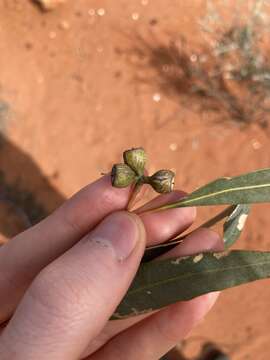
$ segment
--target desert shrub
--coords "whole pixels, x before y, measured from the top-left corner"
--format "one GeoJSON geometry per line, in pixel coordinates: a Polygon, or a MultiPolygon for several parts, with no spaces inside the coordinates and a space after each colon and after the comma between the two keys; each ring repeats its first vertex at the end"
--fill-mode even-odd
{"type": "Polygon", "coordinates": [[[139,64],[151,68],[150,75],[139,76],[139,81],[154,82],[162,92],[183,105],[198,111],[214,111],[216,120],[233,120],[241,124],[257,123],[263,127],[267,126],[270,108],[270,65],[267,40],[269,35],[270,23],[269,5],[267,1],[259,0],[244,2],[240,0],[234,2],[223,1],[207,2],[206,15],[199,22],[199,41],[195,44],[190,41],[188,35],[166,34],[165,39],[161,40],[152,34],[150,41],[137,34],[135,50],[140,59],[139,64]]]}

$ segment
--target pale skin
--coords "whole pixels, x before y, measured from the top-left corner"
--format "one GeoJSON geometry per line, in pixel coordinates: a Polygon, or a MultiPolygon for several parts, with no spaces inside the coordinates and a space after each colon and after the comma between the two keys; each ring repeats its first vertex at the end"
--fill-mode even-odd
{"type": "MultiPolygon", "coordinates": [[[[130,188],[118,189],[111,186],[109,176],[105,176],[80,191],[42,222],[20,234],[0,248],[0,356],[1,360],[44,360],[76,360],[80,359],[95,360],[134,360],[157,360],[188,334],[204,317],[216,301],[218,294],[214,292],[186,302],[180,302],[156,312],[123,320],[109,321],[110,317],[126,292],[137,270],[146,245],[151,245],[163,242],[184,231],[193,223],[196,213],[194,208],[173,209],[155,213],[145,213],[138,215],[125,211],[130,193],[130,188]]],[[[223,250],[222,242],[216,233],[206,229],[202,229],[193,233],[181,244],[164,255],[170,257],[190,255],[209,250],[223,250]]],[[[157,206],[169,201],[175,201],[183,196],[183,192],[173,192],[167,195],[160,196],[145,206],[157,206]]]]}

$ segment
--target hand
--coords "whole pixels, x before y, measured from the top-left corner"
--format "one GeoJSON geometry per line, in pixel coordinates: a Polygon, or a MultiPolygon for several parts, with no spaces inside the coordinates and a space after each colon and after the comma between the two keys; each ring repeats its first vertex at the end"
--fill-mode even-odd
{"type": "MultiPolygon", "coordinates": [[[[178,342],[186,336],[190,331],[206,314],[217,298],[217,293],[208,294],[186,302],[180,302],[154,313],[122,320],[108,321],[127,290],[137,270],[146,245],[164,242],[188,228],[194,220],[196,210],[192,208],[175,209],[156,213],[145,213],[140,216],[123,211],[128,201],[130,189],[118,189],[111,187],[108,175],[80,191],[42,222],[20,234],[0,248],[0,322],[2,326],[0,334],[0,360],[28,360],[37,359],[64,360],[87,359],[91,360],[112,359],[157,360],[178,342]]],[[[222,250],[222,242],[216,234],[206,229],[201,229],[188,237],[183,243],[166,254],[167,257],[186,255],[210,249],[222,250]]],[[[174,192],[156,198],[146,206],[158,205],[168,201],[175,201],[184,195],[180,192],[174,192]]]]}

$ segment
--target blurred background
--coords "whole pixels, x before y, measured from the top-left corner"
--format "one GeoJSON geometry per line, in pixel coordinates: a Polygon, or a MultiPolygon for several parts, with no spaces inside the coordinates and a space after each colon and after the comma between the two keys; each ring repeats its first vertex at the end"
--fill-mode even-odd
{"type": "MultiPolygon", "coordinates": [[[[149,172],[162,168],[170,168],[177,173],[177,187],[189,191],[217,177],[235,175],[248,171],[270,166],[269,140],[270,108],[270,62],[269,57],[270,1],[254,0],[173,0],[169,1],[153,0],[76,0],[0,0],[0,243],[4,244],[14,235],[43,218],[79,189],[109,170],[114,162],[121,160],[122,151],[133,146],[144,146],[149,156],[149,172]]],[[[186,359],[196,359],[201,352],[203,344],[213,342],[234,360],[269,360],[270,346],[268,331],[270,320],[269,302],[270,294],[269,281],[265,280],[225,291],[209,315],[179,347],[186,359]]],[[[270,231],[268,205],[255,206],[237,248],[266,250],[270,248],[270,231]]],[[[199,209],[198,222],[213,214],[217,209],[199,209]]]]}

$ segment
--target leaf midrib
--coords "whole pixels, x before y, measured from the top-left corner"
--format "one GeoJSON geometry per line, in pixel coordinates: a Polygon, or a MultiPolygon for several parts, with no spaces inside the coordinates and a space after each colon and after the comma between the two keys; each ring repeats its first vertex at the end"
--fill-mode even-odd
{"type": "MultiPolygon", "coordinates": [[[[146,286],[138,288],[139,289],[132,290],[128,292],[128,295],[132,295],[139,292],[153,288],[160,285],[166,284],[170,282],[173,282],[179,279],[188,278],[201,273],[198,272],[194,273],[190,272],[183,275],[179,276],[172,277],[172,278],[156,282],[146,286]]],[[[268,261],[257,263],[251,263],[244,265],[235,266],[227,267],[220,269],[205,270],[203,273],[215,273],[222,272],[228,270],[235,270],[244,268],[249,267],[256,267],[265,265],[270,263],[270,258],[268,261]]],[[[173,261],[173,260],[174,259],[170,260],[173,261]]],[[[178,265],[173,265],[176,266],[178,265]]]]}
{"type": "Polygon", "coordinates": [[[231,192],[247,190],[250,190],[258,188],[268,187],[270,186],[270,182],[269,184],[265,184],[248,186],[243,187],[231,188],[219,191],[205,195],[204,195],[190,199],[181,201],[180,202],[168,205],[169,207],[170,205],[172,206],[176,204],[183,205],[191,203],[194,201],[198,201],[199,200],[213,197],[224,193],[231,192]]]}

